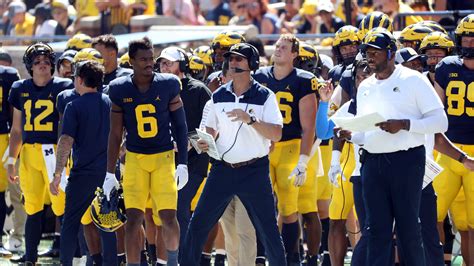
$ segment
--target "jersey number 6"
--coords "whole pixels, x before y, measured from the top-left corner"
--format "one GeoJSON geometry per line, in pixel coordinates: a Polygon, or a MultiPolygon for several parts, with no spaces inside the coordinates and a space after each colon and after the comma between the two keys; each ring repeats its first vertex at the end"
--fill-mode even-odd
{"type": "Polygon", "coordinates": [[[142,138],[151,138],[156,136],[158,132],[158,127],[157,120],[155,117],[151,116],[144,116],[145,113],[152,114],[157,113],[155,108],[156,107],[151,104],[142,104],[135,107],[135,113],[137,121],[137,127],[138,135],[142,138]]]}

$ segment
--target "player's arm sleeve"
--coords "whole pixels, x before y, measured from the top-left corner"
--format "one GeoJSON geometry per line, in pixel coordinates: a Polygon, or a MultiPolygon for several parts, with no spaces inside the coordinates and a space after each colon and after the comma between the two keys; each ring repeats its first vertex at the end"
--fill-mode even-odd
{"type": "Polygon", "coordinates": [[[21,107],[20,95],[21,81],[16,81],[18,82],[14,82],[11,89],[9,94],[8,101],[12,106],[21,111],[23,110],[22,105],[21,107]]]}
{"type": "Polygon", "coordinates": [[[335,125],[333,121],[328,119],[328,115],[329,103],[320,101],[317,113],[316,124],[316,134],[318,138],[324,140],[329,139],[333,137],[333,129],[335,125]]]}
{"type": "Polygon", "coordinates": [[[318,82],[316,77],[314,76],[312,77],[310,77],[303,79],[301,88],[300,93],[299,99],[301,99],[307,95],[310,94],[314,93],[318,88],[318,82]]]}
{"type": "Polygon", "coordinates": [[[174,134],[178,151],[178,164],[187,164],[187,152],[188,142],[187,133],[188,131],[186,121],[185,111],[183,106],[182,106],[175,110],[170,112],[170,116],[171,120],[174,130],[174,134]]]}
{"type": "Polygon", "coordinates": [[[430,82],[424,77],[421,79],[419,79],[418,85],[413,87],[417,89],[415,91],[416,102],[419,109],[422,114],[422,117],[418,119],[410,119],[410,132],[414,132],[424,134],[444,133],[448,128],[448,120],[441,101],[430,82]]]}
{"type": "Polygon", "coordinates": [[[435,69],[435,82],[439,84],[442,89],[446,88],[447,84],[447,78],[448,76],[446,70],[447,72],[445,65],[443,61],[442,61],[438,63],[435,69]]]}
{"type": "Polygon", "coordinates": [[[67,104],[64,113],[62,127],[61,135],[67,135],[73,138],[76,138],[77,131],[78,125],[78,121],[77,114],[76,110],[72,102],[67,104]]]}
{"type": "Polygon", "coordinates": [[[263,110],[263,122],[283,126],[283,118],[277,102],[276,95],[272,92],[271,91],[264,105],[263,110]]]}

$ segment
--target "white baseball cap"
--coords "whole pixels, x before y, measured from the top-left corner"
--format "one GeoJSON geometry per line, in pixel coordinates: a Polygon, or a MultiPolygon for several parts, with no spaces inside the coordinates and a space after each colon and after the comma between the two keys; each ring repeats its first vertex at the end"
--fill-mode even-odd
{"type": "Polygon", "coordinates": [[[8,14],[10,18],[12,17],[16,14],[21,13],[25,13],[27,9],[25,3],[21,1],[14,1],[10,3],[8,7],[8,14]]]}
{"type": "Polygon", "coordinates": [[[324,11],[329,12],[333,12],[334,10],[334,4],[333,6],[332,2],[326,0],[324,1],[320,1],[318,5],[318,12],[324,11]]]}
{"type": "Polygon", "coordinates": [[[160,55],[157,60],[162,59],[166,59],[173,62],[186,60],[185,59],[185,53],[182,49],[178,47],[172,46],[173,47],[168,47],[162,50],[160,55]]]}

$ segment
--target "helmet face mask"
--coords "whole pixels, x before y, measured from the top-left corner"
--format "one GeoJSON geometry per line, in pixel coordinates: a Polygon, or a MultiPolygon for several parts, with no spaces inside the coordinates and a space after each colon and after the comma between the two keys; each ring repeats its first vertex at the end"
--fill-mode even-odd
{"type": "Polygon", "coordinates": [[[456,45],[459,52],[458,53],[461,57],[470,59],[474,59],[474,45],[470,44],[474,42],[474,14],[470,14],[462,19],[457,26],[455,31],[456,41],[456,45]],[[465,45],[469,43],[469,46],[465,45]]]}
{"type": "Polygon", "coordinates": [[[337,59],[337,61],[345,65],[349,65],[353,62],[358,52],[357,48],[360,44],[359,29],[355,27],[351,26],[344,26],[338,30],[334,38],[333,45],[333,51],[337,59]],[[347,50],[351,50],[348,53],[347,50]]]}
{"type": "Polygon", "coordinates": [[[107,232],[114,232],[125,224],[127,220],[125,213],[125,208],[123,198],[121,192],[114,189],[111,193],[110,201],[108,201],[101,188],[97,188],[96,195],[91,205],[91,210],[90,210],[93,223],[101,230],[107,232]]]}

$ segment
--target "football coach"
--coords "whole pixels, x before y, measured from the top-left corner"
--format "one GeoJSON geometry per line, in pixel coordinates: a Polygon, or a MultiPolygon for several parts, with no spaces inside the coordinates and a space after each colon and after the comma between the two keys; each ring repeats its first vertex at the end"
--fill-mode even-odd
{"type": "MultiPolygon", "coordinates": [[[[185,239],[183,249],[187,252],[182,257],[180,265],[185,266],[193,266],[198,264],[202,248],[211,229],[222,215],[229,203],[235,195],[239,197],[246,209],[259,237],[265,246],[270,265],[286,265],[285,253],[282,240],[277,225],[274,201],[269,173],[269,162],[268,155],[271,141],[276,142],[280,140],[282,133],[282,116],[279,110],[275,94],[270,90],[257,82],[251,77],[251,71],[255,71],[259,65],[259,54],[254,46],[243,43],[234,45],[224,56],[229,63],[229,71],[233,77],[233,81],[227,83],[214,92],[211,98],[210,108],[206,122],[206,131],[215,138],[220,160],[214,161],[205,186],[195,211],[191,219],[185,239]]],[[[208,150],[208,143],[200,139],[199,144],[204,151],[208,150]]]]}
{"type": "Polygon", "coordinates": [[[403,257],[407,265],[425,266],[425,260],[419,218],[419,212],[422,187],[425,170],[425,134],[443,133],[448,129],[448,123],[443,106],[434,89],[426,77],[416,71],[395,64],[396,40],[387,30],[367,34],[361,47],[374,74],[361,83],[357,93],[357,116],[378,112],[387,120],[374,125],[378,127],[371,131],[354,133],[349,137],[348,131],[339,131],[339,135],[343,135],[363,147],[360,153],[363,198],[366,210],[366,226],[368,237],[367,261],[376,266],[393,265],[391,253],[393,224],[395,219],[397,237],[400,241],[403,257]]]}

